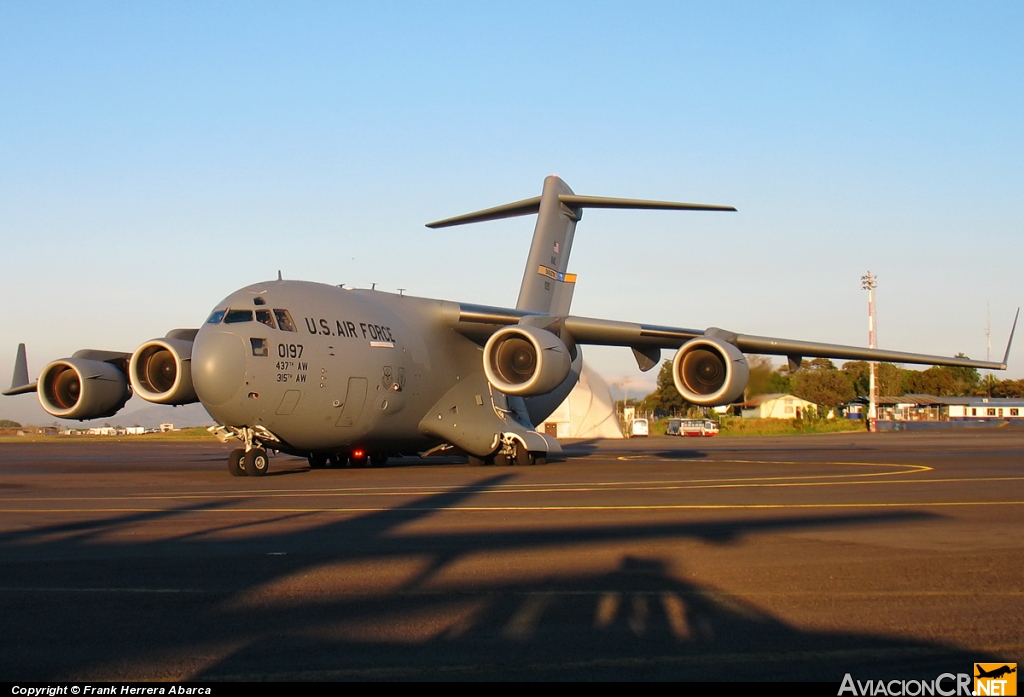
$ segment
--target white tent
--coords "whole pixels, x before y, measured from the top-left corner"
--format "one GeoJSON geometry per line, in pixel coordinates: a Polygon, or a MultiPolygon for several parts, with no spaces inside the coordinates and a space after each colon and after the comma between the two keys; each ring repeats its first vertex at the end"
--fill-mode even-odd
{"type": "Polygon", "coordinates": [[[558,438],[594,438],[619,439],[624,438],[608,385],[598,373],[584,365],[579,381],[567,398],[544,423],[538,430],[542,430],[558,438]]]}

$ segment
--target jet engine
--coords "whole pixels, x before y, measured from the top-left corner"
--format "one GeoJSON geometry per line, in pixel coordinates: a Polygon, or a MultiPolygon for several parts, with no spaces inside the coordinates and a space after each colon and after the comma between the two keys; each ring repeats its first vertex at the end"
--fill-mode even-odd
{"type": "Polygon", "coordinates": [[[545,394],[557,388],[568,376],[572,361],[569,350],[559,337],[547,330],[525,325],[505,327],[491,335],[484,348],[483,359],[485,375],[492,386],[505,394],[527,396],[545,394]]]}
{"type": "Polygon", "coordinates": [[[124,373],[111,363],[83,358],[73,357],[55,361],[46,366],[38,378],[38,397],[41,405],[51,416],[68,419],[84,420],[111,416],[122,408],[132,393],[124,373]]]}
{"type": "Polygon", "coordinates": [[[139,396],[148,401],[161,404],[176,405],[190,404],[198,401],[192,380],[191,365],[192,341],[178,338],[164,338],[149,341],[143,344],[132,354],[128,370],[132,387],[139,396]]]}
{"type": "Polygon", "coordinates": [[[673,360],[672,369],[673,380],[677,390],[690,403],[702,406],[714,406],[730,404],[742,395],[749,377],[749,371],[745,356],[735,346],[720,339],[705,337],[691,339],[680,348],[673,360]]]}

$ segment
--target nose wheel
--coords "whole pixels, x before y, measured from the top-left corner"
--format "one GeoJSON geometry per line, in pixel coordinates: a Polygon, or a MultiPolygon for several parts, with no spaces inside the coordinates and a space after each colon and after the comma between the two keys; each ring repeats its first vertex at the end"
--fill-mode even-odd
{"type": "Polygon", "coordinates": [[[266,451],[262,448],[254,448],[250,450],[238,449],[231,452],[228,459],[228,469],[230,474],[237,477],[244,476],[264,476],[269,470],[269,459],[266,451]]]}
{"type": "Polygon", "coordinates": [[[231,452],[228,459],[228,470],[231,475],[237,477],[246,476],[246,473],[243,462],[245,454],[245,449],[236,449],[231,452]]]}
{"type": "Polygon", "coordinates": [[[264,476],[269,470],[269,461],[268,456],[265,450],[261,448],[255,448],[245,453],[244,460],[244,465],[246,473],[250,476],[264,476]]]}

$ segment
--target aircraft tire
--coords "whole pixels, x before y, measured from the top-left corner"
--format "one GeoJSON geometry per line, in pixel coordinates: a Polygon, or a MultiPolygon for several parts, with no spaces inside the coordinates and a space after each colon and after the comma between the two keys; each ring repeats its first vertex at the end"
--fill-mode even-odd
{"type": "Polygon", "coordinates": [[[261,448],[255,448],[245,453],[243,460],[246,474],[256,477],[264,476],[269,471],[269,459],[265,450],[261,448]]]}
{"type": "Polygon", "coordinates": [[[327,455],[320,453],[313,453],[307,457],[311,469],[322,469],[326,467],[328,458],[327,455]]]}
{"type": "Polygon", "coordinates": [[[488,465],[494,463],[489,463],[487,458],[478,457],[467,453],[467,462],[470,466],[477,467],[488,465]]]}
{"type": "Polygon", "coordinates": [[[498,466],[509,466],[514,464],[514,459],[508,455],[502,453],[498,453],[493,456],[493,463],[498,466]]]}
{"type": "Polygon", "coordinates": [[[547,461],[546,454],[547,453],[538,451],[529,454],[533,465],[545,465],[547,461]]]}
{"type": "Polygon", "coordinates": [[[515,451],[514,464],[518,466],[529,466],[534,464],[530,453],[523,447],[519,447],[517,446],[515,451]]]}
{"type": "Polygon", "coordinates": [[[327,466],[333,469],[343,468],[348,466],[348,462],[347,458],[340,454],[337,453],[327,456],[327,466]]]}
{"type": "Polygon", "coordinates": [[[385,454],[374,454],[369,457],[370,466],[374,468],[386,467],[389,457],[385,454]]]}
{"type": "Polygon", "coordinates": [[[370,459],[365,453],[360,457],[350,456],[349,459],[350,466],[355,467],[363,468],[367,467],[370,459]]]}
{"type": "Polygon", "coordinates": [[[246,476],[246,472],[243,461],[245,453],[244,449],[236,449],[231,452],[228,459],[228,470],[231,475],[237,477],[246,476]]]}

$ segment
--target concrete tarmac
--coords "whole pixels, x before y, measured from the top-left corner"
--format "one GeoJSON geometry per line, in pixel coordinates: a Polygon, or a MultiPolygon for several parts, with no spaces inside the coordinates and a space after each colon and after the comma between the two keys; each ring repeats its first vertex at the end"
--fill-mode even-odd
{"type": "Polygon", "coordinates": [[[226,471],[227,447],[212,443],[65,441],[0,445],[0,680],[126,681],[131,680],[798,680],[933,679],[941,673],[971,673],[973,661],[1014,662],[1024,657],[1024,429],[1001,429],[950,432],[569,442],[563,459],[537,467],[475,468],[457,459],[404,459],[380,469],[309,470],[303,459],[277,456],[264,478],[231,478],[226,471]]]}

